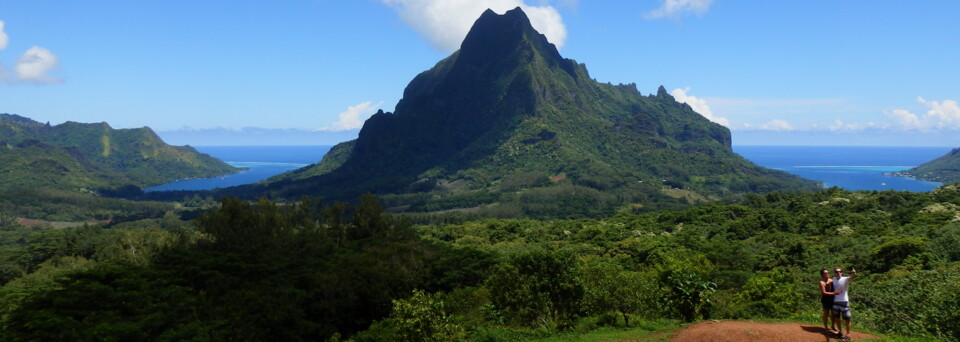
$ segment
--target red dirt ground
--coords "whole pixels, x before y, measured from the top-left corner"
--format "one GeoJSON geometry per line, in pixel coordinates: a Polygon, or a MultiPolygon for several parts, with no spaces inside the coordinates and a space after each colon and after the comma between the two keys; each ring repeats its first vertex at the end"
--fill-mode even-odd
{"type": "MultiPolygon", "coordinates": [[[[795,323],[767,323],[740,321],[726,321],[720,322],[708,321],[694,324],[676,333],[670,341],[716,342],[741,341],[801,342],[812,341],[841,341],[820,326],[795,323]]],[[[875,339],[879,341],[879,337],[854,330],[851,334],[851,340],[875,339]]]]}

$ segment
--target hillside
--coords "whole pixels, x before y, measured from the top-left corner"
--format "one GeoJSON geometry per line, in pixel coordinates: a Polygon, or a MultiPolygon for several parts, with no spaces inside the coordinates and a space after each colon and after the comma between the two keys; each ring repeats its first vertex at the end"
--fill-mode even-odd
{"type": "Polygon", "coordinates": [[[245,191],[283,197],[318,194],[331,198],[351,198],[360,193],[393,194],[381,196],[390,207],[411,211],[435,211],[470,208],[502,216],[568,216],[606,214],[625,204],[639,207],[665,203],[682,204],[715,200],[728,195],[815,189],[814,182],[754,165],[732,151],[729,130],[702,117],[685,104],[677,102],[662,86],[655,95],[643,96],[634,85],[601,84],[591,78],[584,64],[562,57],[554,45],[536,31],[520,8],[499,15],[489,10],[478,19],[458,51],[411,80],[393,113],[379,112],[366,121],[357,139],[334,147],[321,163],[272,179],[270,184],[245,191]]]}
{"type": "Polygon", "coordinates": [[[237,169],[187,146],[180,147],[167,145],[150,128],[126,129],[114,129],[105,123],[92,124],[69,122],[54,126],[40,123],[18,115],[0,114],[0,190],[18,187],[43,188],[74,190],[108,191],[130,185],[141,187],[159,184],[183,178],[209,177],[236,172],[237,169]]]}
{"type": "Polygon", "coordinates": [[[947,184],[960,182],[960,148],[955,148],[945,155],[911,169],[905,171],[894,173],[897,175],[911,177],[922,180],[940,182],[947,184]]]}
{"type": "Polygon", "coordinates": [[[77,209],[108,219],[117,217],[100,211],[124,205],[149,219],[105,228],[19,229],[14,218],[0,217],[0,341],[147,341],[151,340],[234,341],[641,341],[677,331],[674,340],[824,341],[816,280],[820,269],[838,267],[860,271],[851,287],[854,339],[869,338],[861,332],[881,333],[896,341],[960,341],[960,187],[945,186],[931,192],[849,191],[834,188],[808,193],[753,195],[736,204],[708,204],[683,209],[570,220],[496,219],[414,226],[406,218],[386,213],[374,196],[363,196],[356,207],[305,198],[299,202],[244,201],[232,197],[201,205],[210,210],[191,222],[179,221],[172,205],[99,198],[95,205],[77,209]],[[749,323],[744,320],[794,322],[790,324],[749,323]],[[700,322],[678,331],[680,323],[700,322]]]}

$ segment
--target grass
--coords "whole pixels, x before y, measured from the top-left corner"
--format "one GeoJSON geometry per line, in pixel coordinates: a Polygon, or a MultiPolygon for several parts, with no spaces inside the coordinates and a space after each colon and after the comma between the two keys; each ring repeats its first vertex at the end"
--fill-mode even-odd
{"type": "Polygon", "coordinates": [[[668,341],[676,331],[680,330],[683,326],[677,320],[655,320],[638,322],[635,327],[625,328],[603,327],[583,332],[547,333],[525,330],[515,330],[507,328],[485,330],[482,337],[476,336],[473,340],[482,341],[517,341],[540,342],[601,342],[668,341]]]}

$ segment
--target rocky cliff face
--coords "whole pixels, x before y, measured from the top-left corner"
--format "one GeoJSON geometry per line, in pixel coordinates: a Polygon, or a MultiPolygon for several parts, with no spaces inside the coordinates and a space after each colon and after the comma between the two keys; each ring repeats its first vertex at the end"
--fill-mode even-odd
{"type": "Polygon", "coordinates": [[[330,158],[313,167],[279,178],[266,189],[275,195],[292,196],[308,193],[336,197],[364,192],[401,194],[415,192],[433,192],[439,194],[476,191],[511,193],[524,189],[577,186],[641,201],[663,195],[663,187],[680,188],[705,199],[731,193],[812,188],[812,182],[758,167],[731,152],[729,130],[702,117],[685,104],[679,103],[661,86],[656,95],[642,96],[635,86],[603,84],[591,79],[585,66],[561,56],[555,46],[533,28],[525,14],[518,8],[499,15],[489,10],[481,15],[462,43],[461,49],[410,81],[394,113],[379,112],[366,122],[357,139],[337,149],[337,158],[330,158]]]}

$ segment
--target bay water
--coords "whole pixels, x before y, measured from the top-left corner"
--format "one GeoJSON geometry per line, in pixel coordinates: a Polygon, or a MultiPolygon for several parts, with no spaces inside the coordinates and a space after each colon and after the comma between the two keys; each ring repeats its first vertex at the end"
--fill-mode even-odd
{"type": "Polygon", "coordinates": [[[733,146],[733,150],[737,153],[758,165],[791,173],[805,178],[822,182],[824,187],[837,187],[849,190],[891,190],[921,192],[931,191],[942,184],[938,182],[922,181],[906,177],[889,176],[887,173],[906,170],[942,156],[950,151],[951,147],[892,147],[870,146],[733,146]]]}
{"type": "MultiPolygon", "coordinates": [[[[906,170],[946,154],[952,147],[888,147],[866,146],[760,146],[744,145],[732,147],[734,151],[758,165],[783,171],[820,182],[826,187],[836,186],[848,190],[891,190],[920,192],[931,191],[942,184],[935,182],[921,181],[905,177],[887,176],[890,172],[906,170]]],[[[148,188],[144,191],[203,190],[255,183],[281,173],[295,170],[320,161],[331,146],[196,146],[197,150],[223,160],[233,166],[247,168],[240,173],[210,178],[181,180],[148,188]]]]}
{"type": "Polygon", "coordinates": [[[225,175],[220,177],[189,179],[181,180],[146,188],[144,192],[161,191],[192,190],[207,190],[256,183],[276,175],[298,169],[320,161],[324,154],[333,146],[195,146],[197,150],[222,160],[228,164],[246,169],[235,174],[225,175]]]}

